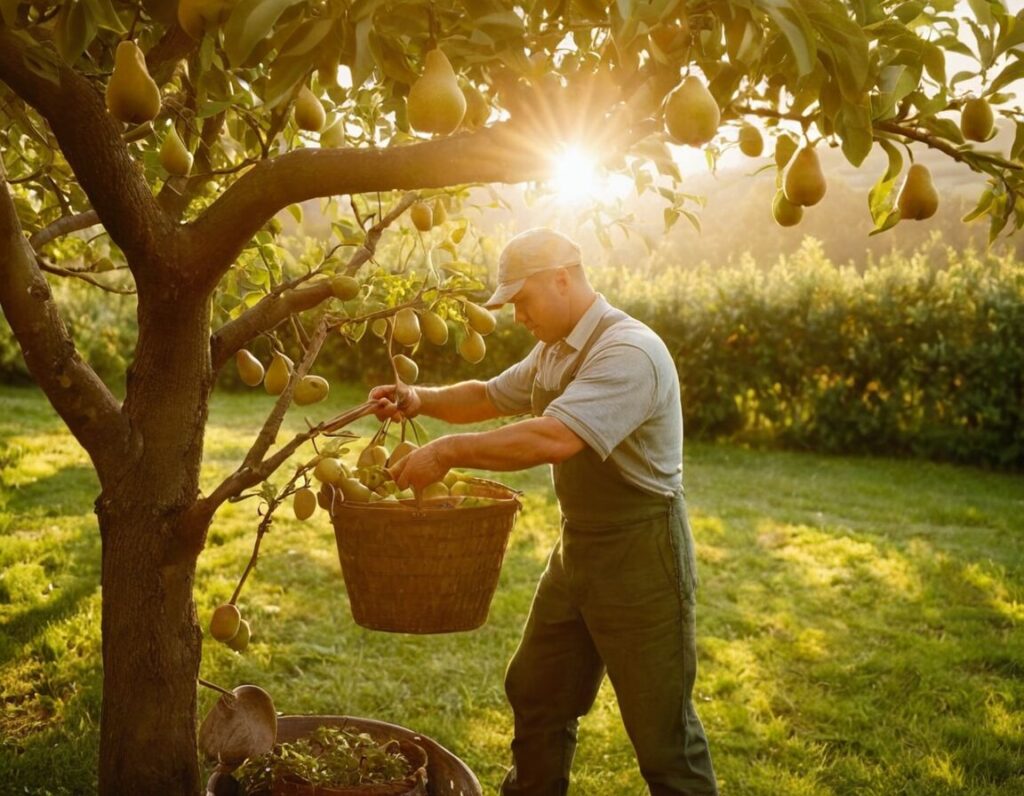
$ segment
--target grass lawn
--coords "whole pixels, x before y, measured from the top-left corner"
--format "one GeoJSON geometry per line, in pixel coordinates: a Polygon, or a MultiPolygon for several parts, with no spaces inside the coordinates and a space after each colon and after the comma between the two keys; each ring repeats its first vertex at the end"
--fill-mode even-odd
{"type": "MultiPolygon", "coordinates": [[[[701,571],[697,703],[709,737],[724,796],[735,794],[1024,794],[1024,478],[929,463],[750,451],[734,447],[688,444],[685,476],[701,571]]],[[[512,540],[488,623],[475,633],[420,637],[374,633],[352,624],[330,525],[321,512],[306,524],[284,516],[275,524],[239,602],[253,625],[254,641],[243,656],[211,641],[205,650],[202,676],[226,686],[252,681],[270,690],[281,712],[346,713],[394,721],[433,736],[463,757],[493,794],[505,770],[511,725],[501,683],[557,525],[557,512],[544,468],[502,478],[525,493],[525,506],[512,540]]],[[[78,794],[94,791],[100,698],[99,585],[100,544],[92,508],[98,486],[87,459],[37,392],[0,387],[0,792],[78,794]]],[[[608,684],[582,725],[573,792],[582,796],[631,796],[645,793],[608,684]]],[[[256,526],[255,503],[248,501],[224,507],[216,518],[198,570],[196,601],[204,625],[213,607],[229,597],[251,549],[256,526]]],[[[257,393],[218,396],[211,411],[203,485],[208,490],[240,460],[271,403],[257,393]]],[[[362,389],[336,389],[317,418],[360,401],[362,389]]],[[[301,428],[301,415],[293,408],[288,429],[301,428]]],[[[201,688],[202,713],[215,697],[201,688]]]]}

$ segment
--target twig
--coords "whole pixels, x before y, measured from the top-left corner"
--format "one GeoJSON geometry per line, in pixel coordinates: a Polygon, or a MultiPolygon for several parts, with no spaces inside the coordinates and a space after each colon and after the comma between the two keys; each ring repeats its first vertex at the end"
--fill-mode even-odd
{"type": "Polygon", "coordinates": [[[30,245],[37,251],[43,246],[50,242],[71,232],[86,229],[100,223],[96,210],[89,210],[78,214],[64,215],[45,227],[33,233],[29,239],[30,245]]]}

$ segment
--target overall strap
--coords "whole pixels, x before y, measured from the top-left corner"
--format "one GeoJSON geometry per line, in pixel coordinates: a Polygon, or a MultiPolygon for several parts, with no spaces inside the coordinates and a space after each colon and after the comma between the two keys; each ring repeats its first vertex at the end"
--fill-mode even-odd
{"type": "Polygon", "coordinates": [[[602,316],[594,330],[582,347],[578,356],[564,384],[563,389],[574,379],[595,345],[606,330],[618,322],[629,318],[628,314],[616,308],[612,308],[602,316]]]}

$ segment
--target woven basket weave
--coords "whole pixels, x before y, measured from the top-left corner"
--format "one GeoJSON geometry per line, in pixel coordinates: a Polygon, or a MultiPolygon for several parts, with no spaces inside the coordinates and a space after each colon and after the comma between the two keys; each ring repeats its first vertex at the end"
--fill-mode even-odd
{"type": "Polygon", "coordinates": [[[520,505],[516,492],[495,482],[472,478],[473,495],[496,499],[494,504],[457,508],[465,498],[453,497],[425,501],[419,506],[414,501],[363,503],[343,502],[335,506],[332,515],[341,566],[355,623],[370,629],[417,634],[431,634],[472,630],[484,624],[497,583],[505,550],[520,505]]]}

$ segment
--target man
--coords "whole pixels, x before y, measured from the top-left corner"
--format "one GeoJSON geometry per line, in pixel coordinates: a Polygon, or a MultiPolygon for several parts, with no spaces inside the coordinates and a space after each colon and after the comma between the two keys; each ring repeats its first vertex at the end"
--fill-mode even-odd
{"type": "Polygon", "coordinates": [[[439,438],[402,459],[391,471],[399,485],[422,489],[456,466],[508,472],[550,462],[562,517],[562,532],[539,583],[520,644],[507,670],[505,688],[514,714],[513,765],[501,787],[503,796],[556,796],[567,792],[579,718],[590,709],[606,670],[651,796],[718,793],[704,731],[691,702],[696,666],[694,595],[696,580],[693,544],[682,495],[682,423],[678,376],[664,343],[645,325],[614,308],[590,286],[582,267],[579,248],[566,236],[541,227],[517,235],[500,254],[497,289],[485,306],[514,305],[516,318],[540,341],[525,359],[487,382],[469,381],[438,388],[411,387],[396,400],[394,385],[376,387],[369,396],[379,401],[378,417],[425,414],[457,424],[531,412],[533,417],[494,430],[439,438]]]}

